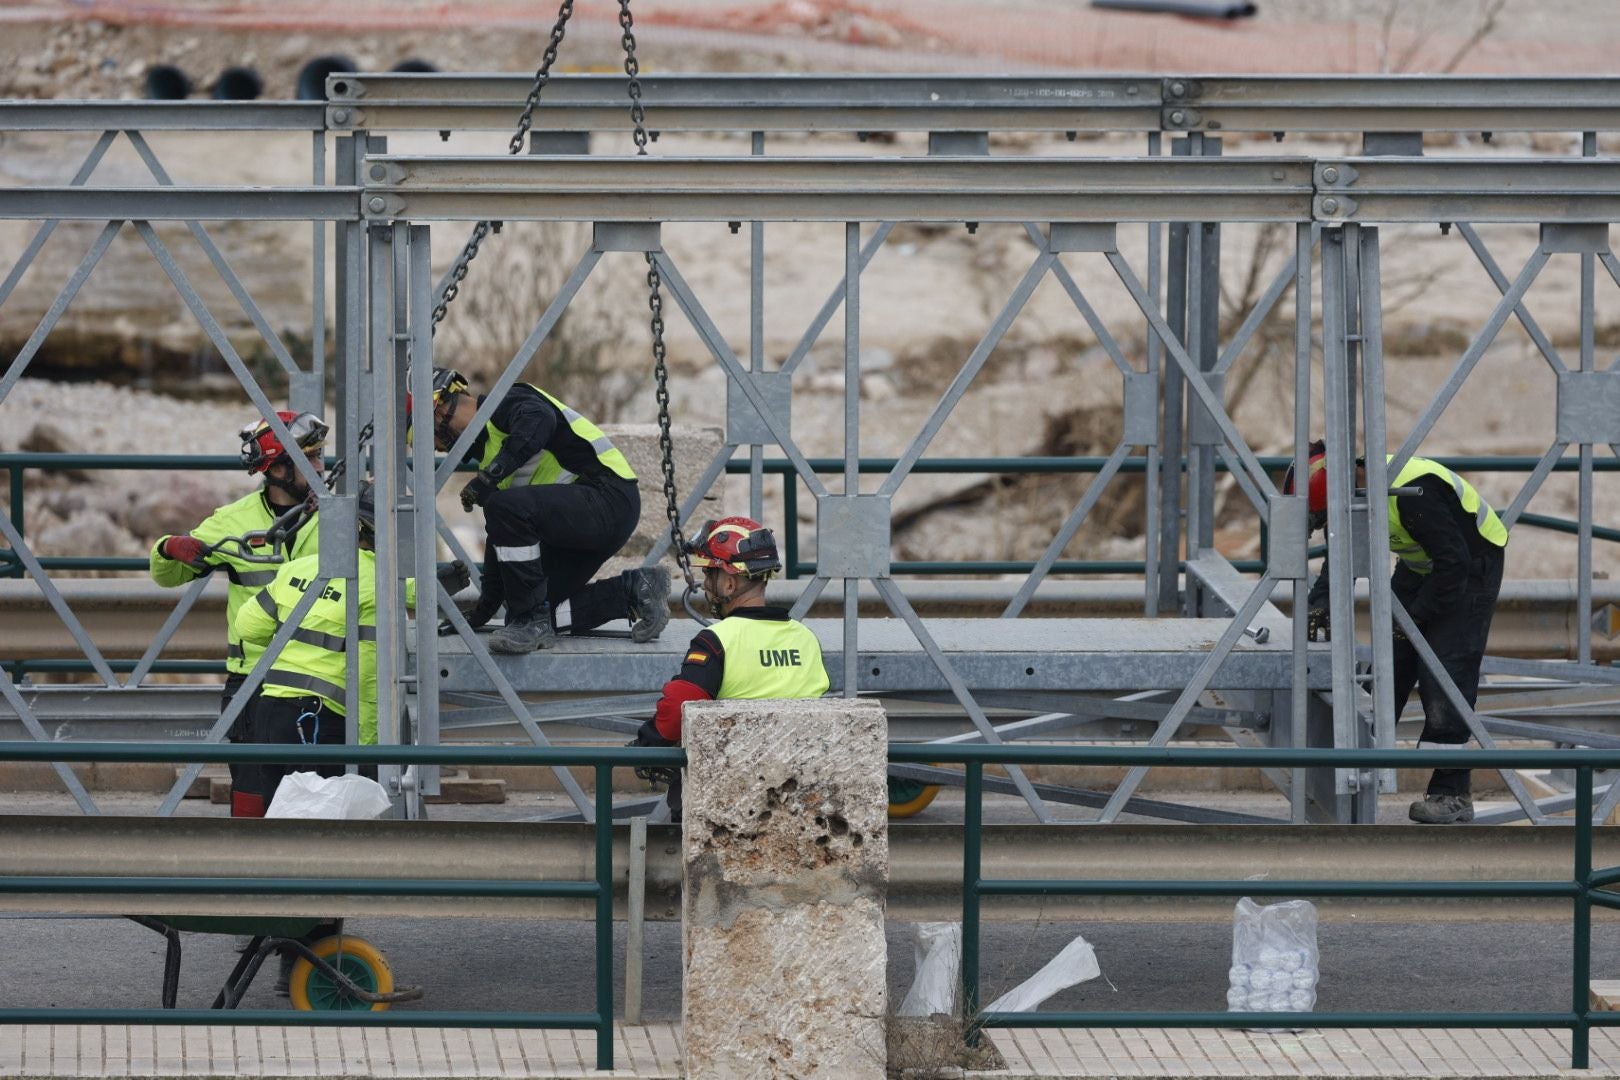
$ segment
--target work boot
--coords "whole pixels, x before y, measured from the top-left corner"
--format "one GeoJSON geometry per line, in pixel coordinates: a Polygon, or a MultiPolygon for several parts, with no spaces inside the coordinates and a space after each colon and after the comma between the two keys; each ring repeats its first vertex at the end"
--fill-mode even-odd
{"type": "Polygon", "coordinates": [[[631,589],[629,616],[632,622],[630,637],[633,642],[646,643],[657,639],[669,621],[669,599],[671,580],[669,571],[661,567],[647,567],[635,570],[631,589]]]}
{"type": "Polygon", "coordinates": [[[512,619],[490,636],[489,647],[492,652],[514,655],[526,654],[541,649],[553,647],[557,642],[556,630],[552,623],[549,605],[544,605],[529,615],[512,619]]]}
{"type": "Polygon", "coordinates": [[[1410,804],[1409,817],[1412,821],[1427,824],[1447,824],[1472,822],[1474,815],[1473,805],[1470,795],[1427,794],[1424,798],[1410,804]]]}

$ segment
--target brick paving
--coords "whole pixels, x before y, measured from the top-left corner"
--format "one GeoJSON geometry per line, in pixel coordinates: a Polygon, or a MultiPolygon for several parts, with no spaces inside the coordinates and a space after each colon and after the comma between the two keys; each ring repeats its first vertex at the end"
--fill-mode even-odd
{"type": "MultiPolygon", "coordinates": [[[[616,1070],[594,1070],[595,1038],[587,1032],[462,1029],[349,1029],[36,1025],[0,1027],[0,1078],[179,1077],[531,1078],[592,1077],[680,1078],[680,1031],[676,1024],[619,1025],[615,1039],[616,1070]]],[[[1366,1078],[1513,1078],[1537,1076],[1620,1077],[1620,1034],[1602,1029],[1592,1033],[1592,1069],[1580,1073],[1567,1068],[1569,1035],[1563,1031],[1375,1030],[1270,1033],[1197,1029],[1155,1030],[1129,1029],[1007,1029],[990,1033],[1008,1068],[958,1075],[1006,1080],[1119,1077],[1316,1076],[1366,1078]]]]}

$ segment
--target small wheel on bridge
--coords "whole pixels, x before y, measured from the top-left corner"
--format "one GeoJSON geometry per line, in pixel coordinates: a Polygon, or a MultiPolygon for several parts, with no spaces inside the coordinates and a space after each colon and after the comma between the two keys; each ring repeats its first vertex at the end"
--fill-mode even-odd
{"type": "Polygon", "coordinates": [[[921,781],[902,777],[888,776],[888,818],[892,820],[908,818],[919,813],[932,803],[940,790],[940,785],[925,783],[921,781]]]}
{"type": "MultiPolygon", "coordinates": [[[[390,967],[380,950],[362,938],[346,935],[332,935],[311,945],[310,949],[357,986],[370,993],[386,994],[394,991],[394,980],[390,967]]],[[[389,1009],[389,1002],[367,1003],[351,994],[339,983],[317,968],[305,957],[299,957],[289,978],[289,995],[294,1008],[305,1011],[383,1011],[389,1009]]]]}

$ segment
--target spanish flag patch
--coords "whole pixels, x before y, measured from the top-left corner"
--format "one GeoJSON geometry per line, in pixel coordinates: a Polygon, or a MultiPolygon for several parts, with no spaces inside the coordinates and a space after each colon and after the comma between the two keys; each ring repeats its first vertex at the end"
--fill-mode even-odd
{"type": "Polygon", "coordinates": [[[709,654],[699,651],[694,650],[686,653],[685,662],[690,663],[703,664],[707,662],[709,658],[709,654]]]}

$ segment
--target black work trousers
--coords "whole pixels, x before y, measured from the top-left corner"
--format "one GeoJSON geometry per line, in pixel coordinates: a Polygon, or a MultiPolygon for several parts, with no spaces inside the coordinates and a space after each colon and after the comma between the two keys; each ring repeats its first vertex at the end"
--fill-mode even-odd
{"type": "Polygon", "coordinates": [[[637,483],[611,475],[583,478],[568,484],[517,485],[495,493],[484,506],[488,540],[495,558],[486,560],[486,569],[498,562],[498,581],[484,580],[486,595],[481,607],[494,612],[486,590],[501,588],[509,622],[535,617],[543,605],[571,604],[573,629],[580,632],[629,615],[632,592],[626,574],[596,582],[590,580],[607,560],[617,554],[636,529],[641,507],[637,483]]]}
{"type": "MultiPolygon", "coordinates": [[[[346,720],[317,697],[280,698],[255,694],[247,708],[247,724],[240,741],[246,743],[277,744],[343,744],[346,740],[346,720]]],[[[233,816],[263,816],[283,777],[295,771],[314,771],[323,776],[338,776],[345,772],[343,764],[320,765],[313,768],[286,763],[253,763],[239,766],[233,772],[233,816]],[[237,812],[240,803],[244,812],[237,812]]]]}
{"type": "MultiPolygon", "coordinates": [[[[1419,625],[1419,629],[1436,654],[1443,669],[1471,708],[1476,701],[1482,663],[1503,573],[1504,549],[1493,548],[1473,561],[1463,595],[1449,609],[1419,625]]],[[[1426,718],[1419,742],[1439,744],[1463,744],[1471,737],[1463,714],[1455,707],[1435,674],[1427,669],[1412,643],[1397,635],[1393,654],[1394,705],[1398,717],[1416,687],[1426,718]]],[[[1436,769],[1426,791],[1431,795],[1467,795],[1471,793],[1471,771],[1464,769],[1436,769]]],[[[1390,585],[1393,593],[1408,609],[1422,587],[1423,577],[1403,567],[1397,568],[1390,585]]]]}

